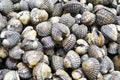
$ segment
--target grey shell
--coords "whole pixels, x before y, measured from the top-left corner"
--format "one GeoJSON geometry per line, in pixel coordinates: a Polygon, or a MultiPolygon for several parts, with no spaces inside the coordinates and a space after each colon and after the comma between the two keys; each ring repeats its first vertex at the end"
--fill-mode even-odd
{"type": "Polygon", "coordinates": [[[118,44],[115,42],[111,42],[110,44],[109,42],[108,52],[111,54],[117,54],[118,52],[118,44]]]}
{"type": "Polygon", "coordinates": [[[5,27],[7,25],[7,21],[4,16],[3,17],[0,13],[0,32],[1,30],[1,29],[5,27]]]}

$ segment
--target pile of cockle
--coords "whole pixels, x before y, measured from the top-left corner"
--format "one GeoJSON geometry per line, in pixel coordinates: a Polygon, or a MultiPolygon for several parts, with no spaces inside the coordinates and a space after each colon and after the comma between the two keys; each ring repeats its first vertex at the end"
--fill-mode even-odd
{"type": "Polygon", "coordinates": [[[0,0],[0,80],[120,80],[120,0],[0,0]]]}

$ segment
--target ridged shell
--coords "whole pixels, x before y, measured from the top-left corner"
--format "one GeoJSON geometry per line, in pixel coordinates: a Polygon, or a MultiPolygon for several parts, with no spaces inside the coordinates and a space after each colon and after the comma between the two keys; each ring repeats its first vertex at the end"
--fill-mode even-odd
{"type": "Polygon", "coordinates": [[[101,62],[101,70],[100,70],[102,74],[108,74],[106,73],[110,72],[114,71],[114,65],[111,59],[107,56],[105,56],[101,62]]]}
{"type": "Polygon", "coordinates": [[[41,10],[36,8],[33,8],[30,15],[31,16],[31,20],[30,18],[32,24],[36,24],[40,22],[46,21],[47,20],[49,15],[48,14],[45,10],[41,10]]]}
{"type": "Polygon", "coordinates": [[[94,44],[98,46],[103,46],[105,42],[105,38],[101,32],[94,28],[93,28],[92,32],[87,34],[86,39],[89,44],[94,44]]]}
{"type": "Polygon", "coordinates": [[[22,31],[23,27],[23,26],[20,20],[16,19],[17,18],[13,18],[9,20],[7,27],[7,29],[11,31],[15,31],[20,33],[22,31]]]}
{"type": "Polygon", "coordinates": [[[82,65],[82,69],[86,76],[91,80],[97,80],[98,79],[98,75],[100,71],[100,64],[98,60],[94,58],[89,58],[88,60],[83,62],[82,65]]]}
{"type": "Polygon", "coordinates": [[[52,38],[51,36],[49,36],[42,38],[41,41],[43,44],[44,48],[51,49],[49,48],[54,48],[55,44],[55,43],[52,38]]]}
{"type": "Polygon", "coordinates": [[[32,77],[32,74],[29,68],[22,62],[21,62],[17,64],[18,72],[19,76],[23,79],[27,79],[32,77]]]}
{"type": "Polygon", "coordinates": [[[102,25],[110,24],[115,23],[117,18],[114,14],[109,11],[105,9],[102,9],[96,12],[96,20],[97,24],[102,25]]]}
{"type": "Polygon", "coordinates": [[[111,54],[117,54],[118,52],[118,44],[115,42],[111,42],[110,44],[109,42],[108,52],[111,54]]]}
{"type": "Polygon", "coordinates": [[[45,80],[46,78],[50,78],[51,76],[51,68],[45,63],[40,63],[35,66],[37,67],[34,67],[33,72],[33,76],[35,80],[45,80]]]}
{"type": "Polygon", "coordinates": [[[115,69],[116,70],[120,70],[120,55],[117,55],[113,57],[113,61],[115,69]]]}
{"type": "Polygon", "coordinates": [[[36,26],[36,29],[39,36],[49,36],[51,34],[52,24],[49,22],[42,22],[40,23],[36,26]]]}
{"type": "Polygon", "coordinates": [[[23,23],[21,24],[27,25],[30,21],[30,12],[26,10],[27,11],[22,11],[18,13],[18,19],[23,23]]]}
{"type": "Polygon", "coordinates": [[[62,4],[61,3],[57,3],[56,5],[55,3],[54,9],[52,15],[53,16],[61,16],[62,15],[63,7],[62,9],[62,4]]]}
{"type": "Polygon", "coordinates": [[[5,58],[9,55],[8,54],[7,50],[3,47],[1,45],[0,50],[0,58],[5,58]]]}
{"type": "Polygon", "coordinates": [[[96,18],[95,14],[92,13],[88,11],[84,11],[81,18],[81,22],[86,25],[91,25],[95,23],[96,18]]]}
{"type": "Polygon", "coordinates": [[[24,54],[24,52],[20,47],[20,43],[14,47],[13,48],[9,50],[9,57],[13,58],[14,59],[21,59],[23,54],[24,54]]]}
{"type": "Polygon", "coordinates": [[[71,50],[66,54],[66,57],[64,59],[64,64],[65,68],[78,68],[80,66],[81,62],[80,56],[75,52],[76,51],[71,50]]]}
{"type": "Polygon", "coordinates": [[[87,53],[89,47],[88,43],[84,40],[82,39],[78,39],[77,41],[77,45],[78,45],[75,49],[75,50],[78,54],[82,55],[86,53],[87,53]]]}
{"type": "Polygon", "coordinates": [[[64,14],[61,16],[60,23],[62,23],[69,27],[70,28],[73,24],[74,26],[75,20],[70,14],[71,13],[66,13],[68,14],[64,14]]]}
{"type": "Polygon", "coordinates": [[[7,73],[6,74],[3,80],[20,80],[19,75],[17,71],[10,71],[7,73]]]}
{"type": "Polygon", "coordinates": [[[54,49],[52,48],[50,49],[46,49],[45,48],[44,53],[49,56],[53,56],[55,53],[54,49]]]}
{"type": "Polygon", "coordinates": [[[7,21],[4,16],[3,17],[0,13],[0,32],[1,30],[1,29],[5,27],[7,25],[7,21]]]}
{"type": "Polygon", "coordinates": [[[68,73],[63,70],[58,69],[55,73],[54,77],[53,75],[53,80],[72,80],[68,73]]]}
{"type": "Polygon", "coordinates": [[[78,39],[83,38],[87,35],[88,30],[87,25],[86,27],[83,23],[82,25],[74,24],[71,29],[72,31],[78,39]]]}
{"type": "Polygon", "coordinates": [[[113,41],[117,41],[118,31],[117,33],[116,25],[112,24],[107,24],[109,25],[105,25],[101,27],[101,31],[106,38],[113,41]]]}
{"type": "Polygon", "coordinates": [[[38,62],[42,60],[44,55],[42,51],[34,50],[30,50],[32,51],[26,51],[26,53],[24,54],[22,58],[23,58],[23,62],[28,64],[29,67],[34,67],[37,63],[38,65],[38,62]]]}
{"type": "Polygon", "coordinates": [[[59,69],[64,69],[63,62],[64,58],[54,55],[52,57],[52,64],[53,68],[55,71],[59,69]]]}
{"type": "Polygon", "coordinates": [[[68,27],[65,25],[61,23],[54,23],[52,26],[52,38],[57,42],[59,42],[63,40],[64,38],[69,36],[70,35],[70,31],[68,27]]]}
{"type": "Polygon", "coordinates": [[[20,34],[16,32],[12,31],[2,31],[1,34],[1,38],[4,38],[2,42],[2,44],[5,48],[6,47],[10,48],[15,46],[19,40],[20,38],[20,34]]]}
{"type": "Polygon", "coordinates": [[[95,45],[90,45],[89,50],[88,48],[88,53],[89,57],[92,57],[98,59],[100,61],[103,59],[104,55],[99,47],[95,45]]]}
{"type": "Polygon", "coordinates": [[[80,10],[81,4],[80,2],[76,1],[72,0],[74,1],[69,1],[65,4],[63,5],[63,9],[67,12],[73,14],[71,15],[75,15],[78,14],[80,10]]]}
{"type": "Polygon", "coordinates": [[[49,65],[50,63],[49,58],[46,54],[45,56],[44,54],[43,59],[41,62],[43,62],[49,65]]]}

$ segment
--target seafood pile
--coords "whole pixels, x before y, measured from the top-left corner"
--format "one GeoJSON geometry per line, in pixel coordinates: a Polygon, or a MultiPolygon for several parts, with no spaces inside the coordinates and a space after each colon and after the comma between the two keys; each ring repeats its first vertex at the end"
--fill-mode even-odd
{"type": "Polygon", "coordinates": [[[0,80],[120,80],[120,0],[0,0],[0,80]]]}

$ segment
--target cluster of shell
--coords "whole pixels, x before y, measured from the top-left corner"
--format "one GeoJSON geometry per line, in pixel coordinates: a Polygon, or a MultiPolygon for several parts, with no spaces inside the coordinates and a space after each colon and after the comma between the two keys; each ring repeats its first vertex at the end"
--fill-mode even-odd
{"type": "Polygon", "coordinates": [[[120,80],[120,0],[0,0],[0,80],[120,80]]]}

